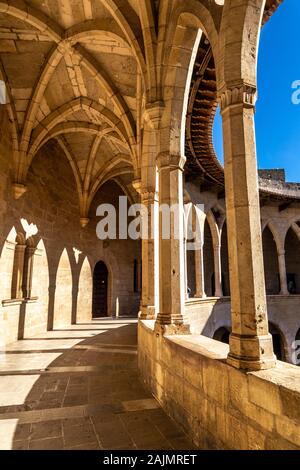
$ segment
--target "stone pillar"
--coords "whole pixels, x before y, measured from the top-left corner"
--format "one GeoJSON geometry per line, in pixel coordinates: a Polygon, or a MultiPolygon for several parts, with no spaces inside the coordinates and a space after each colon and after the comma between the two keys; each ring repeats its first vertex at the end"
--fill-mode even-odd
{"type": "Polygon", "coordinates": [[[215,297],[221,297],[223,296],[222,285],[222,280],[221,259],[221,245],[219,244],[215,246],[214,247],[214,263],[215,283],[215,294],[214,292],[215,297]]]}
{"type": "Polygon", "coordinates": [[[184,312],[185,306],[185,290],[184,257],[183,190],[183,179],[182,175],[185,161],[184,157],[163,153],[158,156],[157,161],[159,173],[159,203],[160,207],[159,226],[159,278],[160,282],[159,297],[159,311],[156,322],[156,329],[168,334],[179,334],[189,333],[189,326],[185,324],[184,312]],[[163,217],[164,211],[163,207],[168,208],[170,211],[170,224],[167,223],[167,217],[163,217]],[[167,236],[168,227],[170,225],[170,235],[171,236],[167,236]],[[176,210],[172,212],[172,207],[176,210]]]}
{"type": "Polygon", "coordinates": [[[33,264],[34,260],[35,248],[30,246],[27,246],[25,251],[24,264],[24,273],[23,284],[22,289],[24,298],[31,299],[32,280],[33,264]]]}
{"type": "Polygon", "coordinates": [[[203,244],[201,244],[195,251],[195,278],[196,290],[195,297],[200,298],[206,298],[205,287],[204,267],[203,254],[203,244]]]}
{"type": "Polygon", "coordinates": [[[156,315],[156,281],[158,274],[158,269],[156,257],[156,250],[158,250],[158,236],[157,229],[158,221],[157,204],[158,206],[157,196],[154,190],[149,189],[149,190],[142,189],[141,194],[141,202],[147,210],[147,229],[148,233],[147,238],[142,238],[142,290],[140,312],[140,319],[155,319],[156,315]]]}
{"type": "Polygon", "coordinates": [[[185,237],[184,238],[184,272],[185,290],[185,298],[186,300],[189,298],[188,289],[188,268],[187,249],[187,241],[185,237]]]}
{"type": "Polygon", "coordinates": [[[285,258],[285,252],[284,250],[278,252],[278,264],[279,268],[280,284],[280,295],[289,295],[289,293],[287,283],[286,263],[285,258]]]}
{"type": "Polygon", "coordinates": [[[273,351],[272,337],[269,333],[266,301],[262,244],[259,199],[254,123],[254,114],[256,89],[242,83],[223,92],[220,96],[221,111],[223,119],[223,131],[225,162],[224,161],[225,176],[228,240],[230,272],[231,298],[232,333],[230,337],[230,352],[228,358],[228,363],[237,368],[252,370],[268,369],[275,366],[276,360],[273,351]]]}
{"type": "Polygon", "coordinates": [[[26,245],[20,244],[16,244],[15,248],[14,261],[12,278],[12,282],[11,295],[12,299],[22,299],[23,297],[22,285],[23,279],[24,260],[26,245]]]}

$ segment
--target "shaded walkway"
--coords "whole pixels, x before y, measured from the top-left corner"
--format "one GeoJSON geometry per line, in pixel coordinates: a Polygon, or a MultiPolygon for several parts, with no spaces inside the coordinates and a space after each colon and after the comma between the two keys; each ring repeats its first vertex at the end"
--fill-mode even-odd
{"type": "Polygon", "coordinates": [[[125,320],[99,319],[89,324],[82,324],[46,333],[43,338],[26,339],[13,344],[0,352],[0,449],[190,449],[194,448],[181,431],[166,415],[155,400],[139,381],[137,366],[137,355],[136,320],[125,320]]]}

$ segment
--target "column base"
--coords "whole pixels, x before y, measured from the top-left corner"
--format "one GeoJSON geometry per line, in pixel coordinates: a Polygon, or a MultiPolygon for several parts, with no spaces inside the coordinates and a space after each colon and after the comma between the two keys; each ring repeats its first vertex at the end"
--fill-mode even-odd
{"type": "Polygon", "coordinates": [[[227,358],[227,363],[235,368],[244,370],[253,371],[265,370],[273,368],[276,366],[276,357],[274,354],[274,357],[263,360],[259,360],[255,361],[255,360],[236,357],[230,354],[229,354],[227,358]]]}
{"type": "Polygon", "coordinates": [[[139,316],[138,314],[139,319],[144,320],[154,320],[156,317],[155,310],[155,306],[141,306],[140,309],[139,316]]]}
{"type": "Polygon", "coordinates": [[[272,337],[270,334],[261,336],[243,336],[235,334],[230,334],[230,351],[227,359],[227,363],[235,368],[252,371],[264,370],[274,368],[276,365],[276,356],[274,355],[272,337]]]}
{"type": "Polygon", "coordinates": [[[162,315],[158,314],[158,316],[156,320],[154,329],[157,334],[168,335],[187,335],[191,334],[190,325],[184,322],[184,319],[180,315],[180,322],[178,318],[173,318],[172,314],[171,316],[162,315]]]}

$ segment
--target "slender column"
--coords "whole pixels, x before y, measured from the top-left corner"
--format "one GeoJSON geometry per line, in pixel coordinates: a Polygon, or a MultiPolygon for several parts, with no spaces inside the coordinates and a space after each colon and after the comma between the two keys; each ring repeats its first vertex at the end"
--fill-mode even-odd
{"type": "Polygon", "coordinates": [[[154,319],[156,315],[156,279],[158,275],[158,268],[156,260],[156,253],[158,241],[158,234],[156,229],[158,224],[158,220],[152,220],[158,218],[157,209],[157,199],[156,194],[153,190],[151,191],[142,190],[141,195],[141,201],[147,210],[147,230],[148,232],[147,237],[142,239],[142,290],[140,312],[140,319],[154,319]]]}
{"type": "Polygon", "coordinates": [[[215,297],[221,297],[223,296],[222,285],[222,281],[221,260],[221,246],[217,244],[214,248],[214,262],[215,282],[215,297]]]}
{"type": "Polygon", "coordinates": [[[183,181],[182,176],[185,158],[183,157],[163,153],[158,156],[157,161],[159,172],[159,202],[160,206],[159,229],[159,274],[160,286],[159,295],[160,305],[159,312],[156,323],[156,329],[164,332],[168,334],[185,333],[189,333],[189,327],[185,323],[184,312],[185,304],[184,250],[183,203],[183,181]],[[166,210],[168,208],[170,215],[170,224],[167,223],[166,210]],[[169,234],[167,234],[168,228],[170,228],[169,234]]]}
{"type": "Polygon", "coordinates": [[[199,246],[199,249],[195,250],[195,276],[196,290],[195,297],[200,298],[206,298],[205,287],[204,267],[203,252],[203,244],[199,246]]]}
{"type": "Polygon", "coordinates": [[[184,271],[185,289],[185,299],[188,299],[189,295],[188,294],[188,268],[187,251],[187,241],[185,237],[184,240],[184,271]]]}
{"type": "Polygon", "coordinates": [[[11,295],[12,299],[19,299],[23,298],[22,285],[23,278],[24,258],[25,253],[26,245],[21,244],[17,244],[15,247],[14,262],[12,280],[12,284],[11,295]]]}
{"type": "Polygon", "coordinates": [[[254,87],[241,83],[227,90],[220,96],[221,109],[223,120],[223,137],[224,135],[226,200],[230,272],[231,299],[232,333],[230,337],[230,350],[228,358],[228,363],[235,367],[250,370],[257,370],[275,367],[276,361],[273,351],[272,338],[268,330],[268,323],[264,274],[258,184],[254,121],[254,112],[256,91],[254,87]]]}
{"type": "Polygon", "coordinates": [[[285,252],[284,250],[278,252],[278,264],[279,268],[280,284],[280,295],[289,295],[289,293],[287,283],[286,265],[285,256],[285,252]]]}

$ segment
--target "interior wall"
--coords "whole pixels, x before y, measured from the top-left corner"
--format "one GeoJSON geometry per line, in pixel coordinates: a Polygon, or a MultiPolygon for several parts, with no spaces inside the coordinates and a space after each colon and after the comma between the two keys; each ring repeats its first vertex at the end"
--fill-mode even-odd
{"type": "Polygon", "coordinates": [[[11,181],[12,167],[11,149],[8,118],[4,109],[0,107],[0,228],[0,320],[3,325],[3,342],[8,343],[26,335],[38,334],[57,325],[66,325],[72,322],[91,319],[91,310],[86,300],[92,296],[92,278],[86,266],[82,269],[83,260],[88,260],[91,272],[98,260],[103,260],[109,267],[112,274],[112,287],[109,302],[109,315],[115,315],[117,306],[119,315],[137,315],[139,302],[139,294],[134,294],[133,272],[134,260],[140,256],[138,242],[129,240],[100,241],[96,235],[96,226],[100,219],[96,217],[96,209],[101,202],[116,202],[111,200],[111,194],[123,194],[117,183],[107,183],[96,195],[90,211],[90,222],[85,228],[81,228],[79,222],[80,215],[77,191],[72,171],[68,161],[55,144],[51,142],[37,154],[28,173],[27,191],[18,201],[13,198],[11,181]],[[34,237],[36,243],[42,242],[34,257],[32,297],[37,296],[36,300],[3,303],[4,300],[11,300],[11,283],[16,233],[24,231],[21,222],[21,218],[37,226],[38,232],[34,237]],[[58,269],[62,253],[65,259],[58,269]]]}

